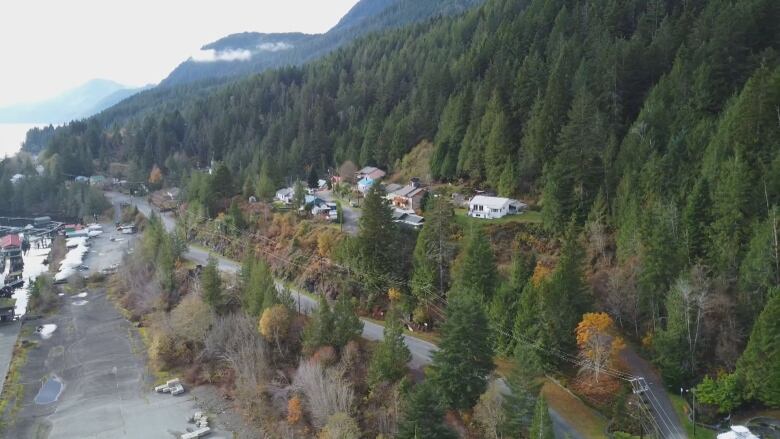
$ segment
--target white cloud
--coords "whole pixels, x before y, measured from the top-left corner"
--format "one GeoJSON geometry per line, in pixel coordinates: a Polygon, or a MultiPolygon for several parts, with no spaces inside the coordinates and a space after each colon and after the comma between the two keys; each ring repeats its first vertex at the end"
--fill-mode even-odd
{"type": "Polygon", "coordinates": [[[0,107],[20,102],[29,102],[49,98],[94,78],[108,78],[127,85],[142,85],[157,82],[166,77],[174,68],[204,45],[229,35],[246,31],[321,33],[334,25],[358,0],[221,0],[218,8],[213,0],[135,0],[131,2],[96,0],[38,0],[34,1],[0,1],[0,53],[3,57],[0,72],[0,107]]]}
{"type": "Polygon", "coordinates": [[[293,49],[293,45],[285,42],[268,42],[266,43],[262,43],[257,46],[258,50],[263,51],[277,52],[278,51],[293,49]]]}
{"type": "Polygon", "coordinates": [[[192,55],[191,59],[196,62],[205,62],[228,61],[247,61],[252,57],[252,53],[248,50],[243,49],[233,50],[217,51],[213,49],[207,49],[205,50],[201,50],[192,55]]]}

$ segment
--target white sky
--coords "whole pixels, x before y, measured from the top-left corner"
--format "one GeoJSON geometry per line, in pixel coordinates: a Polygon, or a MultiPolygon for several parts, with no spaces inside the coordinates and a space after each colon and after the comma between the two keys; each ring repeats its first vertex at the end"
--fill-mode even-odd
{"type": "Polygon", "coordinates": [[[14,103],[34,101],[50,97],[95,78],[103,78],[134,86],[158,82],[180,63],[196,52],[202,46],[229,34],[247,31],[320,33],[329,30],[358,0],[150,0],[1,0],[0,5],[0,107],[14,103]]]}

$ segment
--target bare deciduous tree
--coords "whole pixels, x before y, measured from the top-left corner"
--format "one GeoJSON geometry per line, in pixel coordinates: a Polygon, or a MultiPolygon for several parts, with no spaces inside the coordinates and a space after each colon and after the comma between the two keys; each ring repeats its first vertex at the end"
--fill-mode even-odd
{"type": "Polygon", "coordinates": [[[351,414],[353,409],[354,392],[349,382],[343,378],[343,371],[337,367],[327,368],[319,362],[305,359],[299,366],[293,381],[294,387],[305,395],[312,423],[317,428],[322,428],[327,422],[329,417],[339,412],[351,414]]]}
{"type": "Polygon", "coordinates": [[[639,329],[639,323],[641,315],[639,292],[637,286],[637,280],[639,273],[638,265],[632,259],[615,268],[610,274],[607,286],[606,306],[609,311],[617,320],[620,327],[624,328],[628,325],[632,326],[636,337],[639,338],[640,334],[639,329]]]}
{"type": "Polygon", "coordinates": [[[481,427],[484,433],[486,438],[499,439],[503,437],[500,433],[500,426],[506,422],[506,412],[504,408],[504,397],[501,393],[497,381],[493,380],[486,391],[480,398],[474,409],[474,417],[481,427]]]}

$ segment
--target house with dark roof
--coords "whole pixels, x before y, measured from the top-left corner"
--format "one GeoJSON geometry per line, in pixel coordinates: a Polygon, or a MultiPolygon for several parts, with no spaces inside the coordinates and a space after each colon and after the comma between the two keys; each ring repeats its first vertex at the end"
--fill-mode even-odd
{"type": "Polygon", "coordinates": [[[361,180],[365,178],[368,178],[374,181],[378,181],[385,177],[386,173],[382,170],[371,166],[367,166],[356,172],[355,176],[357,181],[361,180]]]}
{"type": "Polygon", "coordinates": [[[424,218],[416,214],[394,209],[392,215],[393,222],[406,227],[410,227],[414,229],[420,229],[424,224],[424,218]]]}

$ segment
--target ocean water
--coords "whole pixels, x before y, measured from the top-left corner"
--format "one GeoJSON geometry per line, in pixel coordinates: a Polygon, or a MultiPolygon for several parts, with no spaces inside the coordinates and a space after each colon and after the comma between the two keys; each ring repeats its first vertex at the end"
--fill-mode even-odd
{"type": "Polygon", "coordinates": [[[14,124],[0,123],[0,159],[1,159],[7,156],[13,156],[20,150],[22,142],[25,140],[26,132],[30,129],[36,126],[36,124],[14,124]]]}

